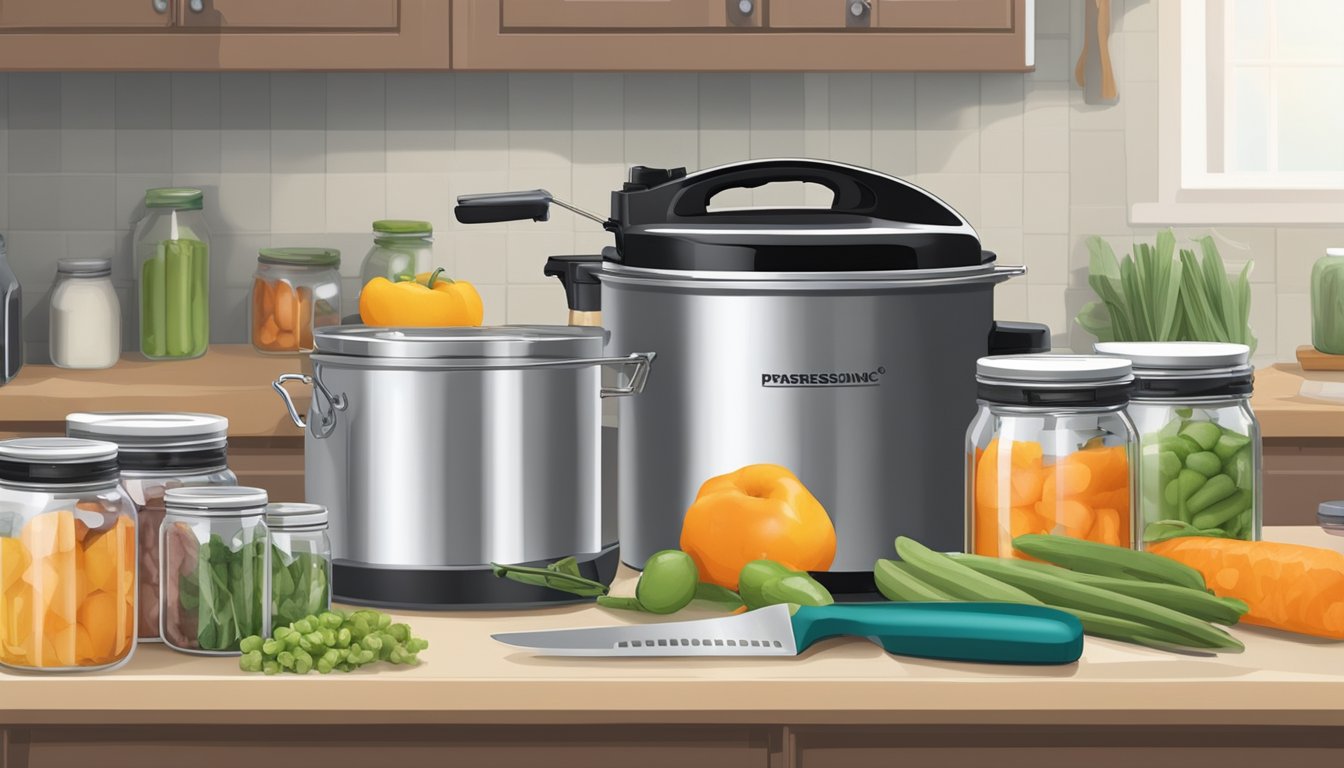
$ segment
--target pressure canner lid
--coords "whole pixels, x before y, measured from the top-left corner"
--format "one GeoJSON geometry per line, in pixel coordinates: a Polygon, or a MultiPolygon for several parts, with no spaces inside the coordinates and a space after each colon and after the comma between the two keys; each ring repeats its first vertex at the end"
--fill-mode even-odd
{"type": "Polygon", "coordinates": [[[471,367],[485,361],[600,358],[606,331],[596,327],[507,325],[490,327],[386,328],[359,326],[327,326],[314,330],[315,353],[350,357],[410,360],[439,360],[444,364],[471,367]]]}

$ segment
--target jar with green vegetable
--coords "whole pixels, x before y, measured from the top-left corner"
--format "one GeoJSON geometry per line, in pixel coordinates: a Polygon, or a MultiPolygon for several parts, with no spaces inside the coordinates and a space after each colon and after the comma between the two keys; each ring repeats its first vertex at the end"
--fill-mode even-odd
{"type": "Polygon", "coordinates": [[[1312,330],[1312,344],[1318,351],[1329,354],[1344,355],[1344,248],[1328,248],[1325,255],[1316,261],[1313,267],[1311,279],[1312,330]]]}
{"type": "Polygon", "coordinates": [[[192,188],[156,188],[147,191],[144,200],[146,214],[137,225],[135,235],[136,262],[139,279],[140,350],[149,359],[189,359],[204,355],[209,342],[209,236],[203,212],[203,191],[192,188]]]}
{"type": "Polygon", "coordinates": [[[1254,381],[1248,345],[1210,342],[1114,342],[1096,344],[1098,354],[1121,356],[1131,360],[1136,382],[1127,411],[1140,434],[1139,499],[1142,544],[1183,536],[1204,536],[1251,540],[1260,539],[1262,509],[1260,429],[1249,404],[1254,381]]]}
{"type": "Polygon", "coordinates": [[[166,513],[160,529],[160,629],[164,643],[176,650],[205,655],[239,655],[243,637],[270,634],[270,542],[264,514],[268,499],[265,490],[245,487],[197,487],[168,489],[165,494],[166,513]]]}
{"type": "Polygon", "coordinates": [[[417,274],[428,271],[433,263],[432,248],[433,226],[428,221],[388,219],[373,222],[374,245],[363,259],[360,272],[360,289],[375,277],[383,277],[393,283],[415,279],[417,274]]]}
{"type": "Polygon", "coordinates": [[[286,626],[303,618],[326,611],[330,606],[331,560],[331,545],[328,533],[328,513],[325,507],[315,504],[273,503],[266,506],[265,521],[271,542],[270,565],[271,622],[273,626],[286,626]]]}

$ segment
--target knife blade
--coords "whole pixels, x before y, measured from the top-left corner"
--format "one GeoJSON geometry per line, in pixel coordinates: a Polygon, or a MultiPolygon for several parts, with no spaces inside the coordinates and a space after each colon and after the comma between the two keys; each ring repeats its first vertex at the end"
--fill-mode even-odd
{"type": "Polygon", "coordinates": [[[1041,606],[994,603],[873,603],[798,607],[780,604],[733,616],[657,624],[548,630],[491,635],[499,642],[536,651],[546,656],[649,657],[794,656],[822,639],[847,635],[870,639],[892,654],[944,660],[1009,664],[1069,664],[1081,657],[1083,639],[1081,623],[1071,614],[1041,606]]]}

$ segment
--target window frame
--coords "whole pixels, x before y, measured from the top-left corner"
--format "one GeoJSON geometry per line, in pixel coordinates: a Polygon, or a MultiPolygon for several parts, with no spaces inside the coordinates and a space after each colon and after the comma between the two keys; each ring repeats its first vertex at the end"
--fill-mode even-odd
{"type": "Polygon", "coordinates": [[[1158,193],[1156,201],[1135,203],[1131,209],[1131,224],[1344,224],[1344,174],[1328,179],[1312,174],[1278,174],[1275,180],[1249,187],[1245,183],[1256,176],[1210,173],[1208,169],[1208,111],[1205,99],[1182,99],[1186,83],[1207,83],[1207,21],[1208,3],[1204,0],[1158,3],[1158,193]]]}

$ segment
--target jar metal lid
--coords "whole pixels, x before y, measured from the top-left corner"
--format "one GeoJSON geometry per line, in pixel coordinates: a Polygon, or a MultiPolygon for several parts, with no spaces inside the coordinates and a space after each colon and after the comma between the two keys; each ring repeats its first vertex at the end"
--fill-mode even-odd
{"type": "Polygon", "coordinates": [[[60,259],[57,263],[57,274],[81,277],[96,277],[107,276],[111,274],[111,263],[109,258],[78,258],[74,259],[60,259]]]}
{"type": "Polygon", "coordinates": [[[433,235],[433,228],[430,222],[418,220],[387,219],[374,221],[372,227],[374,232],[381,235],[390,235],[408,237],[427,237],[433,235]]]}
{"type": "Polygon", "coordinates": [[[1328,524],[1344,526],[1344,500],[1334,500],[1320,503],[1318,509],[1318,519],[1323,524],[1328,524]]]}
{"type": "Polygon", "coordinates": [[[196,450],[226,445],[228,418],[212,414],[181,412],[103,412],[99,413],[71,413],[66,418],[66,430],[69,437],[104,440],[118,444],[122,450],[196,450]]]}
{"type": "Polygon", "coordinates": [[[59,437],[33,437],[0,441],[0,481],[40,485],[67,485],[115,482],[119,475],[118,446],[109,442],[59,437]]]}
{"type": "Polygon", "coordinates": [[[977,362],[977,381],[996,384],[1013,384],[1026,387],[1065,387],[1075,388],[1080,385],[1101,386],[1125,384],[1133,380],[1132,367],[1128,360],[1094,355],[1025,354],[981,357],[977,362]]]}
{"type": "Polygon", "coordinates": [[[1251,347],[1241,344],[1214,342],[1101,342],[1093,346],[1097,354],[1121,357],[1130,360],[1136,375],[1141,376],[1151,371],[1197,371],[1231,369],[1249,365],[1251,347]]]}
{"type": "Polygon", "coordinates": [[[167,187],[165,188],[153,188],[146,191],[144,203],[147,208],[167,208],[181,210],[200,210],[203,206],[203,191],[196,188],[183,188],[167,187]]]}
{"type": "Polygon", "coordinates": [[[314,343],[317,353],[370,358],[431,359],[458,362],[464,367],[475,367],[481,360],[576,359],[601,358],[605,332],[602,328],[573,326],[536,326],[519,325],[488,327],[402,328],[385,328],[358,326],[331,326],[314,329],[314,343]]]}
{"type": "Polygon", "coordinates": [[[1344,247],[1332,247],[1326,249],[1326,255],[1331,256],[1344,256],[1344,247]]]}
{"type": "Polygon", "coordinates": [[[319,267],[338,267],[340,263],[340,251],[334,248],[316,247],[284,247],[282,248],[266,248],[259,251],[258,263],[266,264],[319,267]]]}
{"type": "Polygon", "coordinates": [[[269,503],[265,509],[265,521],[268,527],[278,530],[325,528],[328,523],[328,511],[324,506],[315,504],[285,502],[269,503]]]}
{"type": "Polygon", "coordinates": [[[253,511],[259,516],[268,503],[268,493],[263,489],[241,486],[195,486],[165,490],[164,501],[166,507],[202,514],[234,514],[253,511]]]}

